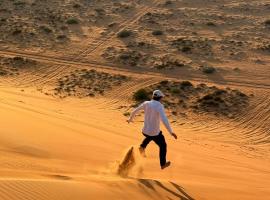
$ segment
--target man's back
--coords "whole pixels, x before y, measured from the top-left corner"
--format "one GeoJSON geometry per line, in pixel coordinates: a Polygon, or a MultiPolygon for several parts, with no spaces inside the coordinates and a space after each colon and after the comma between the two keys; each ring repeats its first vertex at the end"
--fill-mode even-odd
{"type": "Polygon", "coordinates": [[[142,132],[147,135],[151,136],[155,136],[159,134],[160,132],[160,118],[161,120],[165,126],[167,128],[168,132],[172,134],[173,132],[170,126],[167,118],[165,114],[164,107],[160,102],[155,100],[150,100],[152,101],[146,101],[143,103],[132,112],[129,120],[132,121],[138,111],[143,110],[145,111],[144,122],[144,126],[142,132]]]}
{"type": "Polygon", "coordinates": [[[145,110],[144,122],[143,133],[149,135],[154,136],[159,134],[160,130],[160,113],[162,110],[163,105],[160,102],[153,100],[149,101],[144,102],[144,112],[145,110]]]}

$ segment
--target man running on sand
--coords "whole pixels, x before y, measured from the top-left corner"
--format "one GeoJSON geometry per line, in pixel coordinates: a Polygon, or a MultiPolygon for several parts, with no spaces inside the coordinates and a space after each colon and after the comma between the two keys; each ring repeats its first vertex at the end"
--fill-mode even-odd
{"type": "Polygon", "coordinates": [[[161,169],[163,169],[171,165],[170,161],[166,162],[167,145],[164,137],[161,130],[160,129],[160,118],[161,120],[168,131],[175,139],[177,139],[177,135],[173,132],[171,128],[168,120],[165,113],[164,108],[164,107],[160,102],[165,95],[159,90],[155,90],[153,93],[152,100],[150,101],[146,101],[140,105],[131,113],[130,117],[127,121],[128,123],[132,122],[135,116],[140,110],[144,110],[144,126],[142,130],[142,132],[145,137],[139,148],[141,154],[144,154],[145,149],[148,144],[153,140],[159,147],[160,153],[159,151],[161,169]]]}

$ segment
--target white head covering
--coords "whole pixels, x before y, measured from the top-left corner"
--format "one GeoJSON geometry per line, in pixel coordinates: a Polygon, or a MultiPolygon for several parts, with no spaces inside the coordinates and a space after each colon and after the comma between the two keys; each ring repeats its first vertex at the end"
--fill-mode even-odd
{"type": "Polygon", "coordinates": [[[154,90],[153,93],[153,97],[164,97],[165,95],[159,90],[154,90]]]}

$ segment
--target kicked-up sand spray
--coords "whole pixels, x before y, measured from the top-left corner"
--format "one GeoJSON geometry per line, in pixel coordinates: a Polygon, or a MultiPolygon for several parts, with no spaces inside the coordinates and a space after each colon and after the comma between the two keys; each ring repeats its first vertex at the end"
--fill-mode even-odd
{"type": "Polygon", "coordinates": [[[120,162],[117,169],[117,174],[124,177],[127,177],[129,173],[133,168],[136,164],[135,154],[134,152],[134,148],[132,145],[125,154],[123,158],[120,162]]]}

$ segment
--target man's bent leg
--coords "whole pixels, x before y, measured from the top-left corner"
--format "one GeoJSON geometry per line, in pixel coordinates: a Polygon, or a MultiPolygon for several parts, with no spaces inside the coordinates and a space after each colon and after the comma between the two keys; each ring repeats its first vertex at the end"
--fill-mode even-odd
{"type": "Polygon", "coordinates": [[[157,137],[156,135],[153,140],[154,140],[157,145],[158,145],[160,150],[159,154],[160,158],[160,165],[161,167],[165,165],[166,164],[166,160],[167,146],[165,139],[165,138],[162,133],[161,131],[160,133],[157,137]]]}
{"type": "Polygon", "coordinates": [[[152,137],[145,134],[142,134],[146,137],[145,138],[142,142],[140,146],[141,148],[145,149],[150,142],[151,142],[152,138],[152,137]]]}

